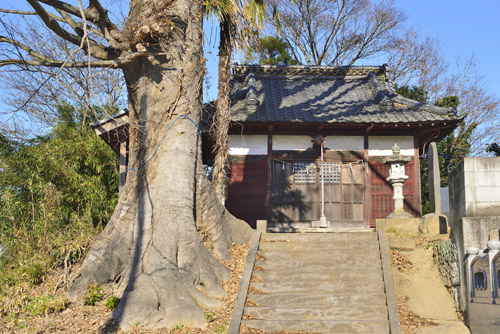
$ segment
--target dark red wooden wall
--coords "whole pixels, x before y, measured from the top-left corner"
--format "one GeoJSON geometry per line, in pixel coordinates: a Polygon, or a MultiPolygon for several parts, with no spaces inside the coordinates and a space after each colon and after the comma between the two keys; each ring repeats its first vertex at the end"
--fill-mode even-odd
{"type": "Polygon", "coordinates": [[[231,164],[230,175],[228,186],[228,197],[225,204],[227,209],[236,217],[245,221],[252,227],[256,228],[256,220],[266,219],[267,213],[266,205],[267,187],[267,158],[256,162],[234,162],[231,164]]]}
{"type": "MultiPolygon", "coordinates": [[[[370,190],[371,208],[370,225],[374,227],[376,219],[388,217],[387,216],[394,211],[393,192],[392,186],[386,179],[389,175],[389,166],[375,161],[370,161],[369,163],[371,175],[370,190]]],[[[404,205],[405,211],[416,217],[420,217],[420,192],[418,188],[418,180],[416,180],[415,159],[413,159],[405,165],[405,172],[409,177],[405,182],[403,186],[404,205]]]]}
{"type": "MultiPolygon", "coordinates": [[[[251,226],[255,228],[256,224],[256,220],[267,219],[266,194],[267,196],[267,158],[259,161],[233,162],[229,174],[228,193],[228,197],[226,201],[226,208],[236,217],[244,220],[251,226]]],[[[391,185],[385,180],[389,175],[389,166],[379,162],[373,161],[369,161],[370,175],[370,184],[367,189],[369,191],[370,203],[365,203],[368,211],[368,204],[370,209],[369,220],[370,225],[374,228],[376,219],[385,217],[393,212],[393,190],[391,185]]],[[[405,172],[409,177],[404,184],[403,189],[405,211],[416,217],[420,217],[420,192],[418,180],[415,159],[412,159],[409,163],[405,165],[405,172]]]]}

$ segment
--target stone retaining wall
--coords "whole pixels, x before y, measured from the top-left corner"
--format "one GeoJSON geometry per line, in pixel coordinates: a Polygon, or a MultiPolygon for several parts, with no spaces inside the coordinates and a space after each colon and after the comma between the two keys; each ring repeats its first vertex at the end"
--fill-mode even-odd
{"type": "Polygon", "coordinates": [[[460,308],[460,300],[459,302],[460,294],[459,292],[460,288],[460,283],[459,262],[457,248],[453,240],[446,240],[435,243],[433,249],[433,257],[435,262],[438,266],[439,271],[446,287],[452,296],[455,304],[455,307],[459,312],[460,308]]]}

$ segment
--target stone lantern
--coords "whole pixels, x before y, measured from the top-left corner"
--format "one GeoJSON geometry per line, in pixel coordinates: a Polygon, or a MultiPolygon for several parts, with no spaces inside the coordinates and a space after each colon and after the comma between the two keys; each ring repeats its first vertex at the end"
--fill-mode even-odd
{"type": "Polygon", "coordinates": [[[386,180],[392,185],[394,193],[393,199],[394,201],[394,212],[390,214],[387,218],[413,218],[413,216],[408,213],[404,211],[404,207],[403,184],[409,178],[405,174],[405,170],[404,165],[409,162],[411,158],[400,154],[400,147],[396,144],[392,147],[393,155],[386,157],[383,161],[384,163],[389,165],[390,176],[386,180]]]}

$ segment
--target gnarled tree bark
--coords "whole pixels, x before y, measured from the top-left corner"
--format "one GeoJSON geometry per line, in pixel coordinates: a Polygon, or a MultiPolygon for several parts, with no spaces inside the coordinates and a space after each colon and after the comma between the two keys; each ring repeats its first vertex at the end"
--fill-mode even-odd
{"type": "Polygon", "coordinates": [[[201,113],[201,92],[203,60],[202,45],[202,21],[201,2],[193,0],[162,1],[158,0],[137,0],[132,3],[125,31],[132,43],[136,37],[141,44],[136,48],[158,53],[147,57],[138,57],[123,67],[129,93],[131,127],[130,140],[130,166],[135,168],[129,175],[111,220],[90,251],[78,276],[71,287],[70,298],[75,299],[85,293],[90,282],[103,284],[119,280],[118,296],[122,299],[113,314],[124,330],[137,326],[155,328],[177,326],[203,326],[205,322],[202,307],[219,307],[222,303],[209,297],[224,295],[220,284],[228,278],[228,270],[217,260],[229,258],[228,248],[234,242],[247,242],[250,232],[249,226],[228,214],[216,199],[200,162],[200,134],[194,123],[198,124],[201,113]],[[200,292],[195,286],[203,286],[208,296],[200,292]],[[213,253],[204,246],[200,234],[213,253]],[[159,144],[169,128],[163,144],[159,144]],[[171,21],[163,27],[162,22],[171,21]]]}

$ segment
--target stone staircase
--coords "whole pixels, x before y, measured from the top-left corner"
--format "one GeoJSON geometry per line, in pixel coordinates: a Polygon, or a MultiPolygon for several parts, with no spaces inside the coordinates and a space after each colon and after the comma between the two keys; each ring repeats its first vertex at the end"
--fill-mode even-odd
{"type": "Polygon", "coordinates": [[[382,261],[377,234],[373,232],[354,232],[350,233],[262,233],[241,322],[240,333],[253,333],[250,328],[281,333],[357,333],[397,333],[399,329],[399,319],[397,329],[390,330],[388,302],[386,294],[387,286],[382,268],[382,261]]]}

